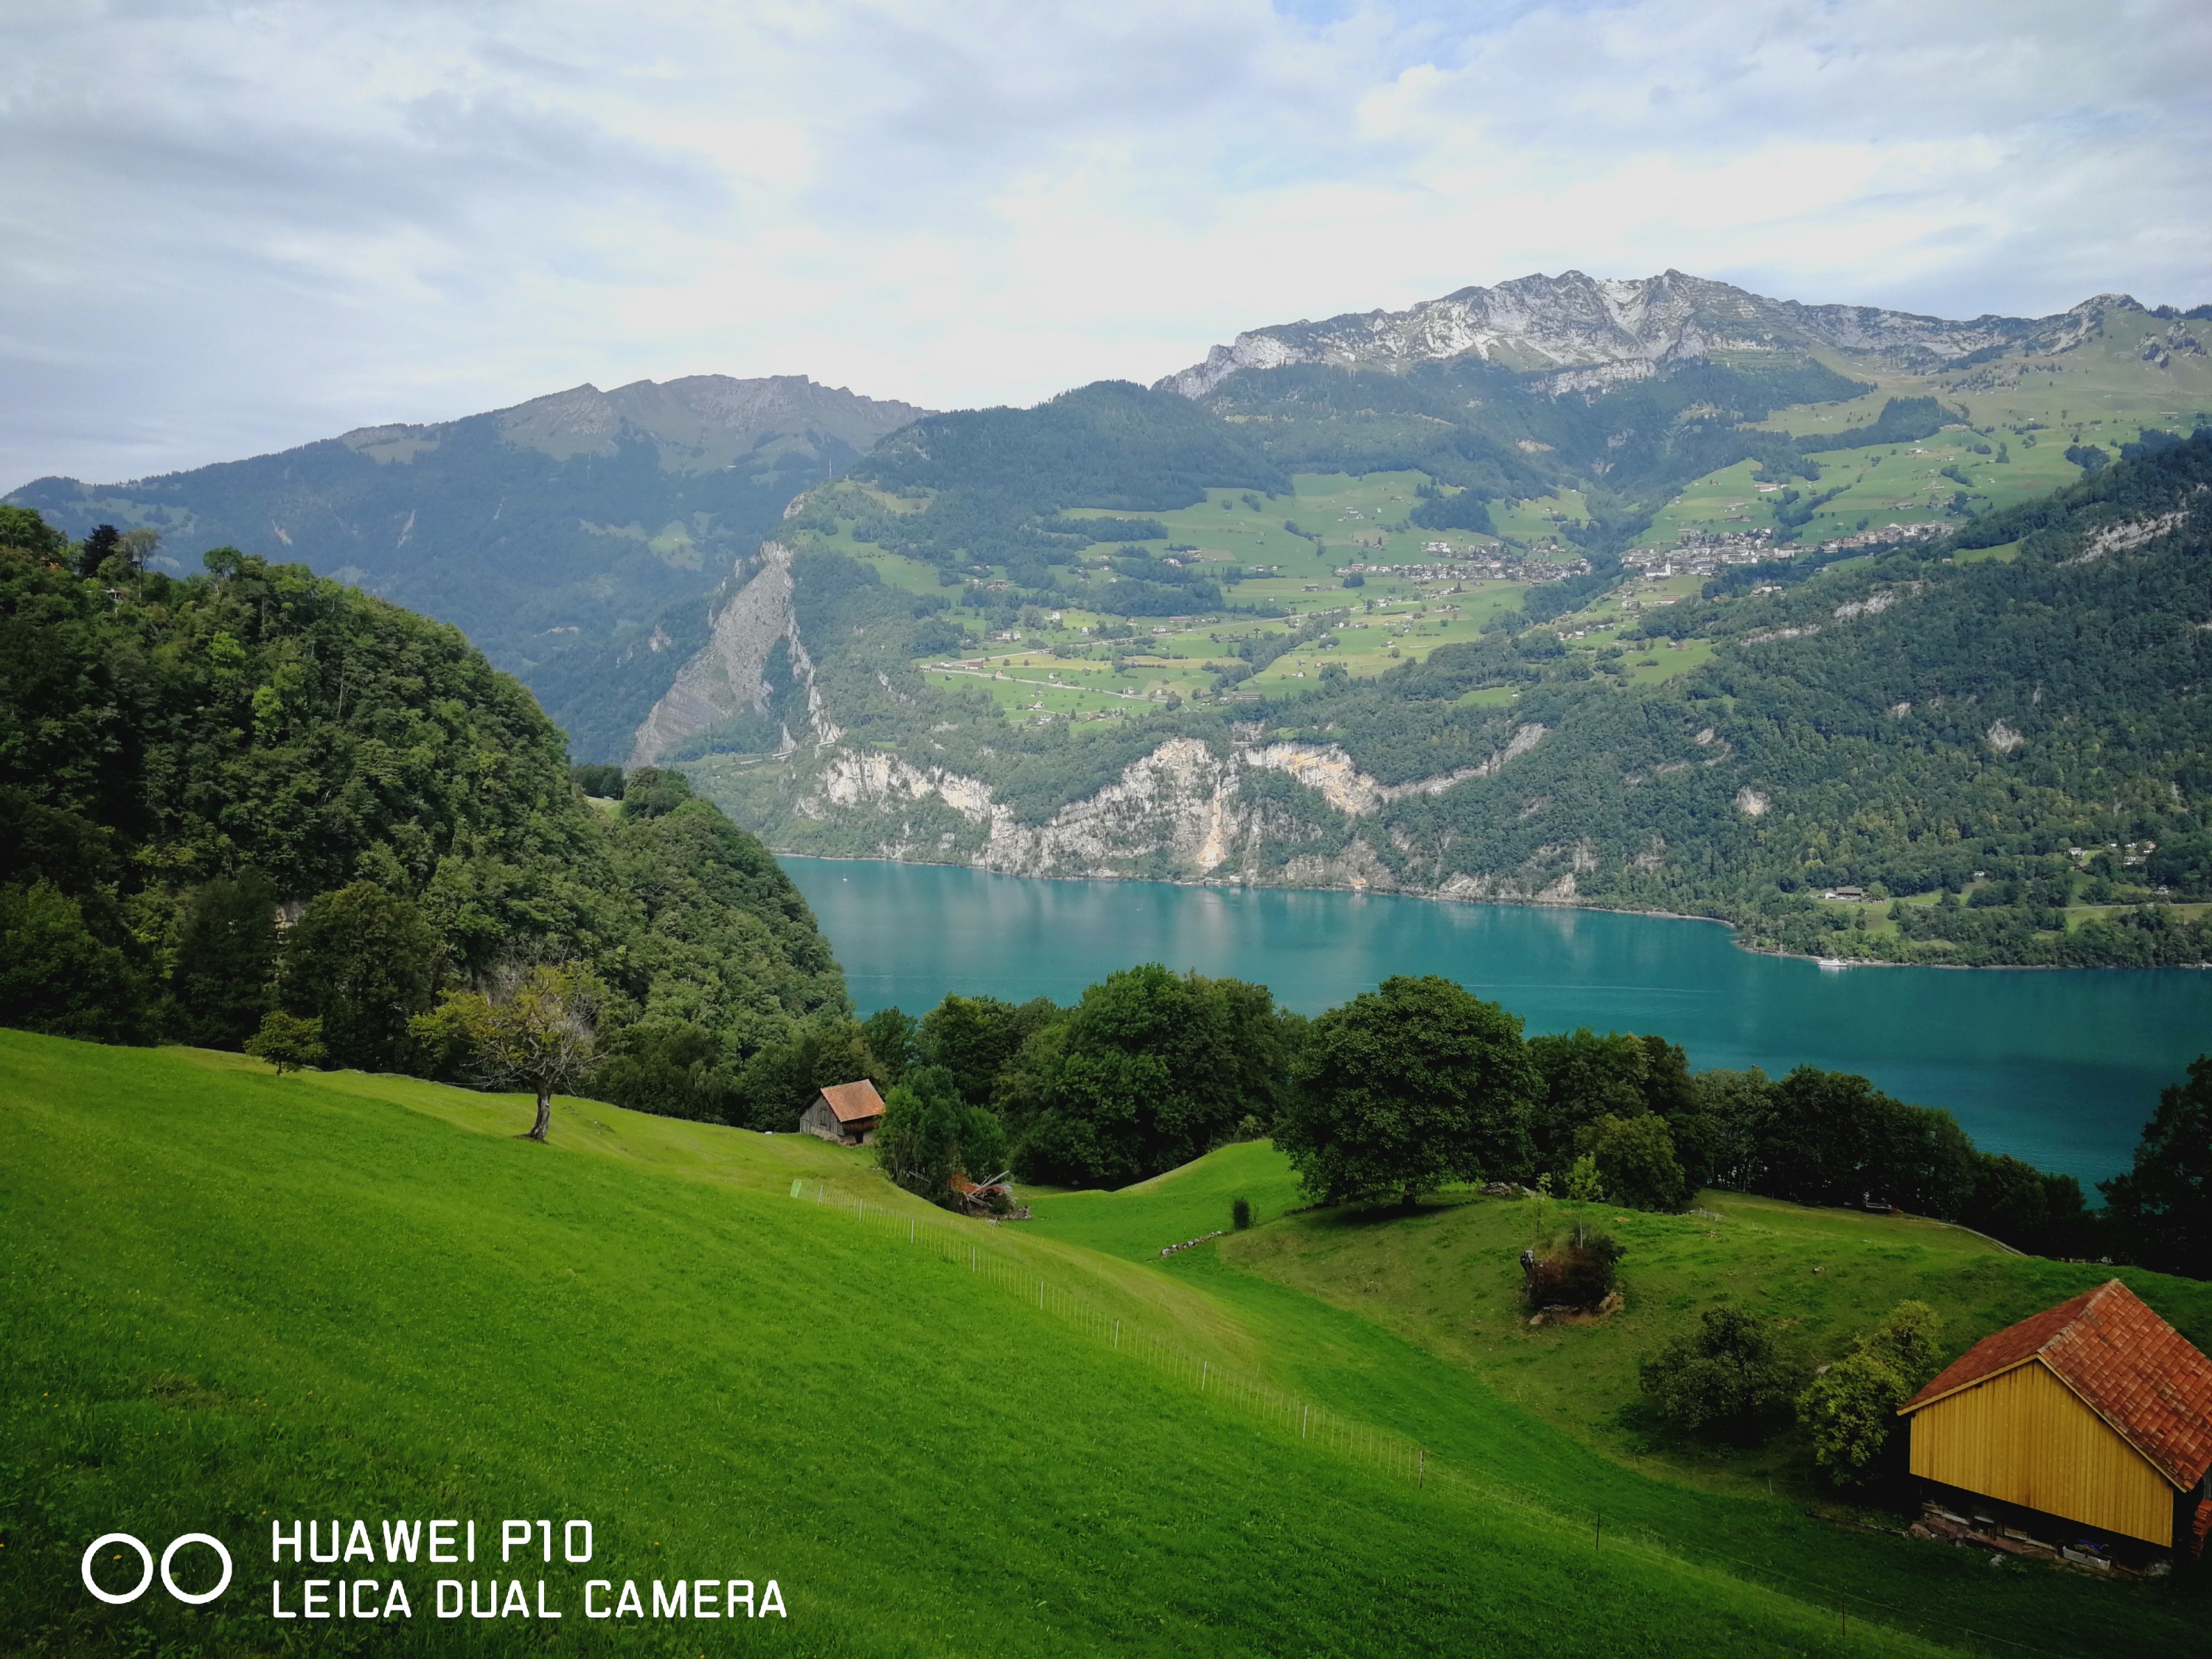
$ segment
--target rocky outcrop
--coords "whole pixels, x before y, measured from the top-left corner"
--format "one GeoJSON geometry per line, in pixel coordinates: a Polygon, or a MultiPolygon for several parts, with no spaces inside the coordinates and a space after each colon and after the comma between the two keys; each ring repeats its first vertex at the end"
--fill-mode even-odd
{"type": "Polygon", "coordinates": [[[1534,374],[1554,394],[1601,390],[1723,350],[1799,350],[1816,345],[1927,369],[1992,348],[2063,352],[2090,337],[2107,313],[2142,309],[2126,295],[2101,295],[2057,316],[2033,319],[1987,316],[1961,322],[1873,307],[1779,301],[1674,270],[1645,279],[1595,279],[1572,270],[1555,277],[1536,274],[1491,287],[1471,287],[1401,312],[1376,311],[1258,329],[1212,349],[1205,362],[1162,379],[1155,388],[1203,398],[1236,372],[1309,363],[1401,372],[1418,363],[1472,356],[1534,374]]]}
{"type": "Polygon", "coordinates": [[[2069,565],[2087,564],[2110,554],[2126,552],[2179,528],[2188,517],[2187,509],[2178,509],[2163,514],[2111,524],[2100,528],[2085,539],[2081,553],[2063,562],[2069,565]]]}
{"type": "Polygon", "coordinates": [[[1879,590],[1860,599],[1845,602],[1836,606],[1832,614],[1836,619],[1846,621],[1880,615],[1894,606],[1902,599],[1911,597],[1925,588],[1927,583],[1916,581],[1905,583],[1879,590]]]}
{"type": "Polygon", "coordinates": [[[1530,722],[1517,728],[1506,745],[1479,764],[1400,785],[1388,786],[1359,771],[1349,756],[1338,746],[1284,740],[1241,750],[1249,765],[1283,772],[1322,795],[1336,810],[1355,817],[1370,816],[1388,803],[1411,797],[1439,794],[1462,782],[1495,775],[1503,766],[1534,748],[1547,732],[1542,725],[1530,722]]]}
{"type": "MultiPolygon", "coordinates": [[[[1024,823],[978,779],[884,752],[836,748],[824,756],[811,791],[793,808],[799,817],[820,821],[873,812],[885,826],[878,850],[886,857],[907,856],[916,850],[912,808],[949,809],[970,828],[959,840],[966,862],[996,872],[1029,875],[1133,875],[1243,879],[1256,877],[1262,847],[1325,842],[1310,854],[1292,853],[1279,876],[1295,884],[1382,888],[1404,886],[1370,842],[1346,830],[1389,802],[1492,775],[1540,742],[1545,728],[1531,722],[1482,764],[1401,785],[1381,785],[1334,744],[1239,742],[1224,754],[1195,738],[1171,738],[1128,766],[1116,780],[1092,796],[1068,804],[1042,823],[1024,823]],[[1239,783],[1251,771],[1281,771],[1314,791],[1346,821],[1334,835],[1244,794],[1239,783]]],[[[1572,896],[1571,870],[1559,896],[1558,876],[1498,878],[1498,893],[1516,896],[1572,896]]],[[[1585,850],[1577,848],[1572,862],[1585,868],[1585,850]]]]}

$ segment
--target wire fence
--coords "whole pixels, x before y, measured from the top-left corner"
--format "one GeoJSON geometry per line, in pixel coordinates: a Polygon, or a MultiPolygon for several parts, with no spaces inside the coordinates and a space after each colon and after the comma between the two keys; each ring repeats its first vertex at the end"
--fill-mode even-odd
{"type": "Polygon", "coordinates": [[[1691,1554],[1648,1526],[1606,1522],[1601,1515],[1563,1505],[1553,1494],[1443,1458],[1408,1436],[1330,1409],[1235,1370],[1094,1304],[1000,1250],[987,1223],[918,1216],[914,1212],[828,1191],[826,1182],[793,1179],[790,1196],[851,1212],[858,1227],[935,1255],[1055,1322],[1080,1331],[1111,1351],[1190,1387],[1213,1405],[1265,1423],[1316,1451],[1347,1459],[1427,1489],[1511,1512],[1565,1543],[1610,1555],[1623,1554],[1680,1574],[1762,1595],[1796,1617],[1834,1620],[1835,1635],[1875,1651],[1922,1653],[1931,1642],[1952,1649],[1960,1643],[2044,1659],[2069,1659],[2066,1654],[1801,1578],[1773,1566],[1702,1548],[1691,1554]]]}

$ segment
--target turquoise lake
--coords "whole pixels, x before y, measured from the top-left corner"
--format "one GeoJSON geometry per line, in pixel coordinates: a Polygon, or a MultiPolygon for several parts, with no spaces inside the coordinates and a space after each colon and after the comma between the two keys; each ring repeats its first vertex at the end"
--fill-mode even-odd
{"type": "Polygon", "coordinates": [[[1800,1063],[1863,1073],[1899,1098],[1951,1109],[1979,1146],[2093,1182],[2125,1167],[2160,1091],[2212,1044],[2212,973],[2192,970],[1837,969],[1741,951],[1717,924],[1571,909],[1456,903],[1345,892],[1218,889],[1136,882],[1042,880],[984,874],[964,867],[786,858],[781,862],[813,907],[864,1012],[894,1004],[919,1015],[950,992],[1071,1001],[1111,970],[1146,961],[1266,983],[1284,1006],[1316,1014],[1394,974],[1441,974],[1522,1016],[1531,1034],[1577,1027],[1662,1033],[1685,1047],[1695,1068],[1758,1066],[1776,1075],[1800,1063]]]}

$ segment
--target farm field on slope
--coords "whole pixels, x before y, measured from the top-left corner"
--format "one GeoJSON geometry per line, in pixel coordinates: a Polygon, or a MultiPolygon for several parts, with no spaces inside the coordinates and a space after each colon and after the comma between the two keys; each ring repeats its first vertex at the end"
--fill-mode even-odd
{"type": "MultiPolygon", "coordinates": [[[[2047,1653],[2113,1652],[2202,1619],[2197,1593],[2088,1583],[2053,1571],[1995,1574],[1982,1558],[1808,1517],[1808,1501],[1832,1504],[1778,1449],[1763,1460],[1705,1458],[1619,1422],[1640,1354],[1723,1297],[1798,1322],[1809,1343],[1841,1346],[1847,1335],[1905,1296],[1923,1296],[1943,1311],[1953,1349],[2112,1273],[2008,1255],[1963,1230],[1709,1194],[1700,1201],[1726,1218],[1595,1213],[1630,1247],[1622,1266],[1630,1314],[1596,1328],[1528,1330],[1514,1305],[1518,1252],[1528,1241],[1532,1203],[1433,1201],[1413,1216],[1304,1211],[1283,1158],[1259,1143],[1234,1146],[1123,1193],[1037,1193],[1036,1229],[1136,1259],[1227,1225],[1234,1196],[1252,1200],[1255,1227],[1167,1259],[1165,1271],[1230,1305],[1275,1360],[1278,1380],[1332,1408],[1389,1425],[1449,1468],[1605,1515],[1607,1526],[1644,1527],[1684,1554],[1769,1574],[1817,1600],[1856,1606],[1939,1640],[1967,1629],[2047,1653]]],[[[2212,1328],[2212,1288],[2130,1271],[2124,1276],[2187,1332],[2212,1328]]]]}
{"type": "MultiPolygon", "coordinates": [[[[872,567],[888,586],[954,602],[941,614],[982,637],[981,645],[916,659],[927,682],[943,690],[981,690],[1014,719],[1050,715],[1114,720],[1146,713],[1165,697],[1210,695],[1216,671],[1234,662],[1239,640],[1291,634],[1317,612],[1341,612],[1339,638],[1285,654],[1239,688],[1244,695],[1283,690],[1334,664],[1355,678],[1374,677],[1403,660],[1420,660],[1439,645],[1476,639],[1489,618],[1519,604],[1526,585],[1500,579],[1421,583],[1397,575],[1370,574],[1360,589],[1342,587],[1342,566],[1358,562],[1419,564],[1437,558],[1436,547],[1459,552],[1498,548],[1498,538],[1456,530],[1400,529],[1423,474],[1384,472],[1366,475],[1296,474],[1293,494],[1271,496],[1217,488],[1191,507],[1150,514],[1169,533],[1141,545],[1155,556],[1181,546],[1200,568],[1237,564],[1249,574],[1224,592],[1224,605],[1192,618],[1130,618],[1132,638],[1108,642],[1096,630],[1121,619],[1081,608],[1079,595],[1054,615],[1040,611],[998,635],[967,590],[940,588],[934,567],[837,532],[806,530],[803,544],[849,555],[872,567]],[[1279,608],[1279,620],[1236,615],[1230,607],[1279,608]]],[[[1578,499],[1545,499],[1513,508],[1516,540],[1547,541],[1582,511],[1578,499]]],[[[1097,544],[1085,557],[1103,560],[1117,544],[1097,544]]],[[[1077,521],[1108,510],[1075,507],[1065,515],[1077,521]]],[[[987,580],[1003,580],[1006,567],[992,566],[987,580]]]]}
{"type": "MultiPolygon", "coordinates": [[[[1629,1549],[1584,1552],[1537,1521],[1300,1444],[1284,1428],[1219,1406],[934,1252],[833,1205],[793,1201],[791,1182],[855,1181],[866,1166],[831,1150],[562,1102],[550,1147],[514,1139],[523,1103],[380,1077],[272,1077],[226,1055],[100,1048],[0,1032],[2,1547],[0,1618],[17,1653],[251,1652],[298,1644],[266,1619],[259,1528],[272,1517],[587,1516],[598,1525],[594,1571],[615,1581],[679,1573],[780,1581],[790,1623],[598,1626],[579,1618],[574,1570],[564,1621],[444,1625],[428,1616],[431,1568],[414,1581],[416,1617],[375,1634],[389,1650],[888,1653],[1845,1652],[1898,1647],[1875,1629],[1841,1638],[1828,1612],[1629,1549]],[[111,1613],[76,1582],[83,1542],[117,1528],[156,1541],[203,1528],[229,1540],[240,1586],[204,1613],[157,1599],[111,1613]]],[[[1248,1315],[1156,1271],[975,1226],[978,1244],[1096,1299],[1231,1354],[1254,1340],[1248,1315]]]]}

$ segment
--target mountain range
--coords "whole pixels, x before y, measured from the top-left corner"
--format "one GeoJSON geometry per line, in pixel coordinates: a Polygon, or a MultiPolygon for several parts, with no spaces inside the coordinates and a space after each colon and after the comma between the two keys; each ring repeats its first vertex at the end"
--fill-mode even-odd
{"type": "MultiPolygon", "coordinates": [[[[2137,514],[2165,555],[2100,569],[2135,584],[2124,597],[2002,570],[1953,579],[1928,562],[2053,491],[2135,474],[2212,416],[2211,307],[2184,312],[2104,295],[2051,318],[1943,319],[1772,300],[1681,273],[1605,282],[1572,272],[1462,290],[1411,308],[1258,328],[1153,386],[1100,382],[1029,409],[932,412],[787,377],[580,388],[453,423],[369,428],[283,453],[116,486],[43,478],[9,496],[76,535],[99,522],[158,529],[177,562],[217,542],[306,563],[458,624],[537,692],[581,760],[672,763],[778,849],[969,861],[1018,872],[1329,884],[1699,910],[1787,948],[1936,960],[2044,960],[2199,948],[2079,931],[2106,906],[2198,883],[2170,854],[2211,833],[2190,781],[2212,761],[2186,723],[2160,738],[2158,677],[2186,669],[2162,636],[2071,707],[2084,729],[2035,735],[2064,645],[1960,661],[1932,617],[1964,639],[1978,606],[2027,605],[2185,628],[2201,514],[2179,498],[2137,514]],[[1980,896],[1948,930],[1821,908],[1812,888],[1876,884],[1899,900],[1980,896]],[[1842,777],[1900,803],[1883,830],[1856,834],[1842,777]],[[2161,882],[2131,853],[2091,869],[2065,848],[2166,846],[2161,882]],[[1861,681],[1907,711],[1858,731],[1861,681]]],[[[2095,497],[2074,512],[2070,559],[2110,528],[2095,497]]]]}

